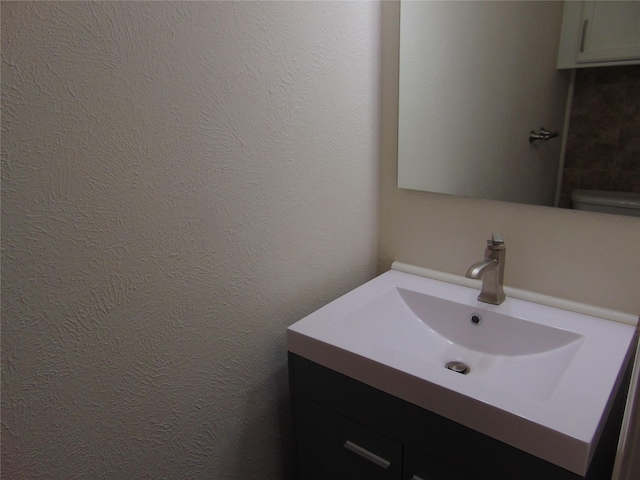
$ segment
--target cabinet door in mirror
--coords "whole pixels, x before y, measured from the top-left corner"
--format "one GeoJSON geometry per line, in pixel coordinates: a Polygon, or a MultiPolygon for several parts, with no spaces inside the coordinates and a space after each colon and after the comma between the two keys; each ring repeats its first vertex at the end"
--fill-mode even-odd
{"type": "Polygon", "coordinates": [[[581,36],[578,49],[577,58],[577,63],[587,63],[631,60],[640,58],[640,2],[626,1],[585,1],[583,5],[581,21],[581,36]]]}

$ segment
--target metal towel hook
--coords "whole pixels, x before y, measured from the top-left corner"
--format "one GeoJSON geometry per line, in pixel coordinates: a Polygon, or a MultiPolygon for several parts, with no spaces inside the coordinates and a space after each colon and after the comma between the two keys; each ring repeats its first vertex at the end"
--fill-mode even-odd
{"type": "Polygon", "coordinates": [[[530,131],[529,138],[529,143],[532,143],[538,140],[542,140],[547,141],[552,138],[558,137],[560,133],[556,132],[552,132],[548,131],[542,126],[537,134],[534,130],[530,131]]]}

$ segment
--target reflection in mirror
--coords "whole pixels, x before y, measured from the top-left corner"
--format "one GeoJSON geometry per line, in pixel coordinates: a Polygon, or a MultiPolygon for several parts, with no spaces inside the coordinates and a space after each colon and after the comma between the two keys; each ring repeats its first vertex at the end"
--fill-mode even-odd
{"type": "Polygon", "coordinates": [[[559,206],[567,208],[576,207],[572,199],[572,192],[587,190],[591,196],[599,195],[596,191],[615,192],[606,196],[609,202],[635,198],[637,215],[640,216],[640,64],[619,66],[577,69],[567,138],[559,206]]]}
{"type": "Polygon", "coordinates": [[[403,188],[540,205],[553,205],[556,197],[567,95],[571,73],[556,68],[563,9],[562,2],[443,1],[413,2],[402,1],[401,6],[398,174],[398,187],[403,188]],[[529,133],[538,130],[560,131],[560,137],[529,143],[529,133]]]}

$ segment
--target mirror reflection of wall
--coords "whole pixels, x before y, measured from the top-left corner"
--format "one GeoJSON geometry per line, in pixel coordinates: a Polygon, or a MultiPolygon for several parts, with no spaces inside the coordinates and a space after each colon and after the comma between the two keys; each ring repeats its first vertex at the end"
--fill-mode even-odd
{"type": "Polygon", "coordinates": [[[557,56],[563,13],[563,2],[511,2],[443,1],[401,2],[400,36],[398,184],[401,188],[550,206],[554,205],[561,152],[561,137],[545,142],[528,143],[529,132],[543,127],[552,131],[562,131],[571,72],[557,70],[557,56]]]}
{"type": "Polygon", "coordinates": [[[640,193],[640,64],[640,45],[627,48],[609,45],[613,39],[622,44],[637,42],[640,34],[627,19],[640,14],[640,8],[630,2],[600,2],[565,2],[549,2],[502,2],[498,1],[410,2],[401,2],[399,118],[398,151],[398,187],[473,197],[572,208],[571,191],[579,189],[640,193]],[[528,144],[528,133],[541,127],[561,133],[559,138],[528,144]],[[591,28],[588,35],[579,32],[588,16],[591,28]],[[580,37],[588,48],[581,54],[580,37]],[[575,83],[570,91],[573,68],[575,83]]]}
{"type": "Polygon", "coordinates": [[[560,207],[571,208],[571,191],[577,189],[619,191],[640,193],[640,65],[577,69],[567,139],[561,189],[560,207]]]}

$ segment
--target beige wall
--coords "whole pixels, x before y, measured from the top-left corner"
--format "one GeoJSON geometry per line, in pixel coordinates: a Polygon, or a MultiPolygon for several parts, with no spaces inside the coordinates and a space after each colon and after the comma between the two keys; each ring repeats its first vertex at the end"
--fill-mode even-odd
{"type": "Polygon", "coordinates": [[[7,478],[282,479],[288,423],[285,328],[306,314],[373,277],[376,267],[378,171],[379,5],[366,3],[96,2],[2,3],[2,246],[2,475],[7,478]]]}
{"type": "Polygon", "coordinates": [[[640,314],[640,219],[466,198],[397,189],[396,185],[397,159],[397,56],[399,29],[399,11],[397,3],[385,2],[383,8],[382,56],[383,60],[382,98],[381,179],[381,202],[379,248],[379,270],[386,270],[394,260],[449,273],[464,275],[469,265],[482,259],[484,247],[492,232],[502,232],[507,246],[505,284],[517,288],[635,314],[640,314]]]}

